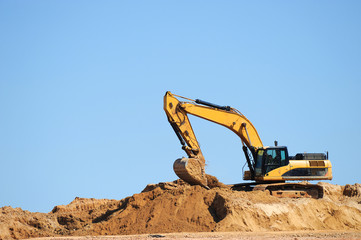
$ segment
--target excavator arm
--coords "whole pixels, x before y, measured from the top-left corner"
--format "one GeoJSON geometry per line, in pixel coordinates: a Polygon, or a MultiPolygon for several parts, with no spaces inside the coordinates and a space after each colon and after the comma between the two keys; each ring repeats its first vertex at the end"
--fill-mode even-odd
{"type": "Polygon", "coordinates": [[[207,188],[207,182],[204,167],[205,169],[205,160],[189,120],[188,113],[223,126],[234,132],[242,141],[248,164],[252,175],[253,167],[245,149],[249,149],[254,158],[255,149],[263,147],[262,142],[253,124],[242,114],[237,110],[228,106],[220,106],[197,99],[195,100],[190,99],[175,95],[168,91],[164,97],[164,109],[168,118],[168,120],[179,139],[182,145],[182,149],[187,153],[188,158],[177,159],[173,165],[175,173],[182,179],[188,183],[201,185],[207,188]],[[178,101],[179,97],[189,101],[178,101]]]}

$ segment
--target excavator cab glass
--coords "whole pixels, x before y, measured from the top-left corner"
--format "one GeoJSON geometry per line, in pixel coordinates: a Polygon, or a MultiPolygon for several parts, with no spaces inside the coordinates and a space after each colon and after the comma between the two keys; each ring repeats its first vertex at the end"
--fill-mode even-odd
{"type": "Polygon", "coordinates": [[[279,167],[287,165],[289,161],[288,160],[287,148],[283,147],[279,147],[275,148],[270,148],[265,151],[264,156],[264,174],[269,172],[279,167]]]}
{"type": "Polygon", "coordinates": [[[255,176],[257,177],[262,176],[263,170],[262,172],[263,164],[263,156],[265,151],[263,149],[259,149],[257,152],[257,157],[255,163],[255,176]]]}
{"type": "Polygon", "coordinates": [[[261,176],[275,169],[283,166],[288,165],[289,161],[288,156],[288,152],[286,147],[271,147],[273,148],[259,149],[257,152],[257,156],[255,164],[255,176],[261,176]]]}

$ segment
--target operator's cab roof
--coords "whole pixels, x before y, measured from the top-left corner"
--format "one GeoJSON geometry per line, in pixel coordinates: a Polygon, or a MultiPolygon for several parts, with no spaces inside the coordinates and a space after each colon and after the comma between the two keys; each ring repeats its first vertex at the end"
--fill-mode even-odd
{"type": "Polygon", "coordinates": [[[282,149],[287,148],[287,146],[264,146],[263,149],[282,149]]]}

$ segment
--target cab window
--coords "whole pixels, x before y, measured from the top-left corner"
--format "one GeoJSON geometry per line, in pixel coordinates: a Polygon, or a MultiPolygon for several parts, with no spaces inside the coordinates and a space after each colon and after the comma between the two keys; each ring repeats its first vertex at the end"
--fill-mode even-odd
{"type": "Polygon", "coordinates": [[[262,174],[263,158],[264,150],[258,150],[257,155],[257,157],[255,165],[255,175],[257,176],[261,176],[262,174]]]}
{"type": "Polygon", "coordinates": [[[274,149],[269,149],[266,151],[265,158],[265,173],[267,173],[280,166],[280,158],[277,154],[277,151],[274,149]]]}
{"type": "Polygon", "coordinates": [[[286,156],[285,150],[280,150],[281,160],[281,166],[284,166],[288,164],[286,156]]]}
{"type": "Polygon", "coordinates": [[[286,153],[284,149],[268,149],[265,154],[264,171],[266,173],[267,173],[275,169],[288,164],[286,153]]]}

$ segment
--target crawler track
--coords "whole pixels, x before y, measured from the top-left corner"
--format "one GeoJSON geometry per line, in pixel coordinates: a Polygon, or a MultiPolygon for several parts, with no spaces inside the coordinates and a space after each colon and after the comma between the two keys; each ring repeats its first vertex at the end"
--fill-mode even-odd
{"type": "Polygon", "coordinates": [[[247,183],[243,184],[239,184],[231,185],[232,190],[245,191],[264,191],[268,190],[271,195],[278,197],[301,198],[312,198],[316,199],[323,198],[324,191],[322,186],[313,184],[305,183],[274,183],[270,184],[264,183],[247,183]]]}

